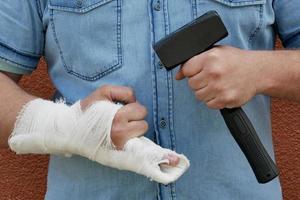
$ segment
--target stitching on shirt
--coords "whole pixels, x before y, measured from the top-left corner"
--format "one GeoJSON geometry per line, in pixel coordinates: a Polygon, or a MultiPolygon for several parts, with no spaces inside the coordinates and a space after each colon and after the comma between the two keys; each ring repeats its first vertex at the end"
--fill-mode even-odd
{"type": "Polygon", "coordinates": [[[195,18],[196,20],[197,14],[197,0],[191,0],[192,14],[194,15],[192,16],[194,20],[195,18]]]}
{"type": "Polygon", "coordinates": [[[31,71],[32,71],[36,68],[35,67],[29,66],[22,64],[16,62],[9,59],[5,58],[0,55],[0,60],[1,60],[8,63],[9,64],[11,64],[15,66],[16,67],[18,67],[24,70],[31,71]]]}
{"type": "Polygon", "coordinates": [[[216,1],[225,5],[235,7],[243,6],[258,5],[265,4],[266,2],[266,0],[253,0],[243,1],[237,2],[233,2],[230,0],[213,0],[216,1]]]}
{"type": "Polygon", "coordinates": [[[43,16],[41,7],[40,0],[36,0],[36,4],[38,12],[39,17],[42,22],[42,20],[43,16]]]}
{"type": "Polygon", "coordinates": [[[105,66],[101,66],[107,68],[107,69],[101,72],[98,72],[93,75],[86,76],[74,71],[72,68],[67,65],[60,45],[57,37],[54,20],[54,12],[55,11],[51,10],[50,15],[50,20],[54,39],[58,47],[61,59],[64,67],[67,72],[77,77],[87,81],[94,81],[99,79],[103,77],[120,68],[121,68],[122,64],[122,55],[121,34],[121,0],[116,0],[117,2],[117,50],[117,54],[118,60],[109,65],[105,66]]]}
{"type": "MultiPolygon", "coordinates": [[[[175,150],[175,136],[173,131],[171,130],[174,130],[172,126],[173,124],[173,113],[172,115],[173,109],[173,92],[172,71],[168,71],[167,74],[167,82],[169,95],[168,96],[168,104],[169,114],[169,118],[170,136],[171,141],[170,142],[170,146],[172,150],[175,150]]],[[[168,35],[170,32],[170,24],[168,12],[167,7],[167,1],[165,0],[164,3],[163,7],[164,13],[165,31],[165,35],[168,35]]]]}
{"type": "Polygon", "coordinates": [[[170,30],[170,26],[168,25],[170,25],[169,18],[168,14],[167,5],[164,5],[168,3],[164,0],[163,1],[163,8],[164,18],[165,24],[164,22],[165,28],[165,36],[169,34],[170,30]]]}
{"type": "Polygon", "coordinates": [[[116,69],[121,67],[123,62],[122,57],[122,53],[123,51],[121,43],[122,43],[122,16],[121,18],[122,14],[122,1],[120,0],[118,0],[117,5],[117,44],[118,48],[117,46],[118,52],[118,59],[120,64],[119,65],[121,66],[117,67],[116,68],[116,69]]]}
{"type": "Polygon", "coordinates": [[[84,8],[76,8],[63,6],[55,5],[51,5],[51,1],[50,4],[49,8],[54,9],[66,11],[72,12],[76,12],[83,13],[91,10],[99,6],[101,6],[109,2],[110,2],[114,0],[103,0],[97,3],[95,3],[84,8]]]}
{"type": "MultiPolygon", "coordinates": [[[[28,59],[32,60],[31,62],[33,61],[34,62],[40,59],[41,56],[33,56],[21,53],[18,51],[0,42],[0,46],[2,46],[2,47],[7,49],[7,50],[12,52],[19,56],[23,56],[27,58],[28,59]]],[[[6,61],[9,62],[13,63],[13,64],[17,65],[22,68],[31,70],[35,69],[35,67],[33,66],[31,66],[19,63],[15,61],[13,61],[9,59],[5,58],[1,56],[0,57],[1,58],[6,61]]]]}
{"type": "Polygon", "coordinates": [[[259,24],[256,28],[251,34],[249,37],[248,42],[248,43],[251,47],[251,44],[257,34],[260,30],[263,24],[263,5],[260,5],[259,16],[259,24]]]}
{"type": "MultiPolygon", "coordinates": [[[[169,128],[170,146],[173,151],[175,148],[175,139],[173,124],[173,113],[172,115],[173,109],[173,92],[172,71],[168,71],[170,72],[166,72],[167,77],[168,97],[168,114],[169,128]]],[[[163,0],[163,10],[165,30],[165,35],[168,35],[170,32],[170,24],[168,12],[168,2],[167,0],[163,0]]],[[[175,183],[171,183],[170,186],[170,191],[171,189],[170,196],[171,194],[171,199],[176,200],[176,194],[175,187],[175,183]]]]}
{"type": "MultiPolygon", "coordinates": [[[[150,50],[151,54],[151,75],[152,87],[153,99],[152,97],[153,103],[153,122],[154,126],[156,143],[160,145],[160,141],[158,127],[157,125],[158,123],[157,117],[158,119],[157,112],[158,114],[157,107],[158,109],[157,100],[157,87],[156,66],[155,52],[154,51],[152,45],[155,41],[156,40],[154,32],[154,27],[153,23],[154,19],[152,7],[153,3],[153,0],[149,0],[150,4],[149,2],[148,10],[150,22],[149,23],[150,37],[151,41],[149,45],[150,50]]],[[[159,199],[161,194],[159,193],[158,192],[159,199]]],[[[160,193],[160,188],[159,191],[160,193]]]]}

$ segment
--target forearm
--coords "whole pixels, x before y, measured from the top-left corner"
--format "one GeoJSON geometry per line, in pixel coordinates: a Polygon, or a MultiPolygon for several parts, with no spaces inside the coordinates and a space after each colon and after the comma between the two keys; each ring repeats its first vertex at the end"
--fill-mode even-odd
{"type": "Polygon", "coordinates": [[[253,52],[254,58],[253,56],[250,62],[254,62],[260,71],[257,82],[257,92],[274,97],[282,98],[300,102],[300,50],[283,50],[281,51],[261,51],[253,52]]]}
{"type": "Polygon", "coordinates": [[[34,99],[35,99],[35,97],[28,94],[24,91],[12,80],[7,76],[0,72],[0,148],[3,148],[8,146],[8,145],[7,141],[10,134],[13,129],[16,118],[19,112],[26,103],[34,99]]]}

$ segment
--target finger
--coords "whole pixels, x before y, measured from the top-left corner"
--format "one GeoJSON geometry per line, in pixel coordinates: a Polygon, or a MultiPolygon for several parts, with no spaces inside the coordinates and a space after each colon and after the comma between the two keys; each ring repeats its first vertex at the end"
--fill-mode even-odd
{"type": "Polygon", "coordinates": [[[215,98],[216,97],[216,93],[215,95],[214,92],[209,88],[211,87],[207,86],[201,89],[196,91],[195,94],[196,98],[201,101],[207,102],[215,98]]]}
{"type": "Polygon", "coordinates": [[[108,86],[104,86],[100,88],[100,95],[104,95],[105,96],[111,101],[123,103],[125,104],[132,103],[136,102],[136,100],[133,89],[129,87],[121,86],[114,86],[110,85],[108,86]]]}
{"type": "Polygon", "coordinates": [[[142,136],[147,132],[148,128],[148,123],[146,121],[142,120],[143,121],[133,121],[129,122],[126,126],[127,134],[127,140],[138,137],[142,136]]]}
{"type": "Polygon", "coordinates": [[[128,142],[127,141],[133,138],[139,137],[143,135],[147,132],[148,128],[148,125],[146,121],[133,121],[128,123],[112,127],[111,136],[112,141],[113,143],[116,147],[119,150],[123,149],[124,145],[128,142]]]}
{"type": "Polygon", "coordinates": [[[185,77],[182,71],[182,66],[181,66],[175,77],[176,80],[181,80],[185,78],[185,77]]]}
{"type": "Polygon", "coordinates": [[[223,102],[218,98],[214,98],[216,99],[213,99],[207,102],[206,104],[209,108],[216,109],[221,109],[225,108],[225,106],[223,102]]]}
{"type": "Polygon", "coordinates": [[[128,122],[132,121],[136,121],[143,120],[147,115],[147,111],[146,107],[145,107],[138,103],[132,103],[124,106],[119,110],[117,114],[125,117],[121,117],[128,122]]]}
{"type": "Polygon", "coordinates": [[[202,58],[203,57],[200,53],[200,55],[195,56],[190,59],[182,65],[182,72],[185,77],[189,77],[193,76],[202,71],[203,67],[203,63],[202,58]]]}
{"type": "Polygon", "coordinates": [[[203,88],[207,86],[208,85],[208,81],[206,79],[206,74],[203,72],[201,72],[197,74],[196,75],[189,78],[188,83],[191,89],[192,88],[194,90],[198,90],[203,88]]]}

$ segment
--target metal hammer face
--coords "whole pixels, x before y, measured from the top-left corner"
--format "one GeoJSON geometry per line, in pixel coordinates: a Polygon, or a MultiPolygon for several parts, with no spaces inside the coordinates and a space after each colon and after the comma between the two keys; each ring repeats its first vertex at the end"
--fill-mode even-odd
{"type": "Polygon", "coordinates": [[[159,41],[154,45],[154,49],[162,63],[167,70],[170,70],[183,63],[194,56],[199,54],[210,48],[217,42],[226,37],[228,34],[227,30],[221,19],[216,11],[210,11],[196,19],[180,28],[159,41]]]}

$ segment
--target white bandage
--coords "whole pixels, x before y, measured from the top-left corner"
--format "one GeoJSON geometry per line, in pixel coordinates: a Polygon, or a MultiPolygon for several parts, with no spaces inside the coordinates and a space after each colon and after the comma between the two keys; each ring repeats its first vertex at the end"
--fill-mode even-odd
{"type": "Polygon", "coordinates": [[[25,105],[18,117],[13,131],[9,140],[9,145],[12,150],[19,154],[26,154],[30,153],[41,154],[59,154],[69,156],[76,154],[90,159],[104,165],[122,170],[129,170],[148,177],[160,183],[167,184],[176,180],[186,171],[189,166],[189,162],[186,157],[168,149],[165,149],[157,145],[150,140],[144,137],[136,138],[129,140],[122,151],[117,151],[112,143],[110,135],[112,123],[115,115],[122,105],[117,105],[108,101],[99,101],[90,106],[86,111],[82,112],[79,101],[72,106],[68,106],[61,102],[53,103],[53,102],[40,99],[36,99],[25,105]],[[165,159],[168,154],[177,155],[180,159],[179,163],[175,168],[167,165],[160,165],[169,162],[165,159]]]}

